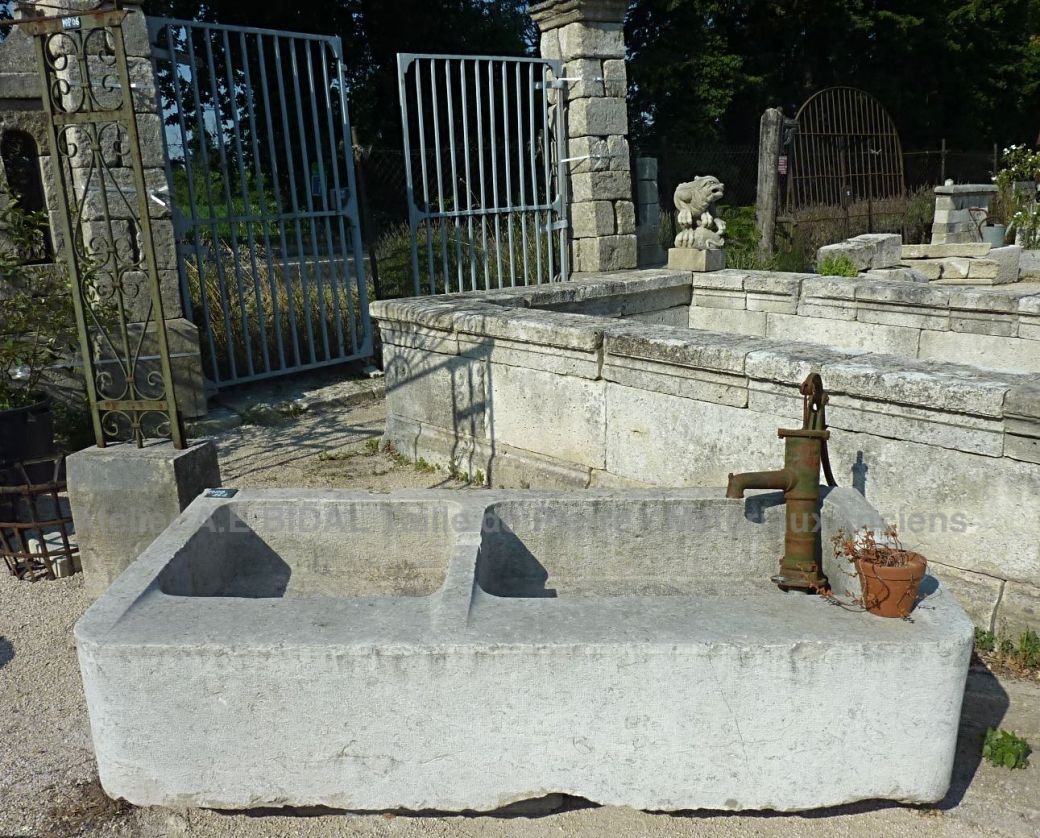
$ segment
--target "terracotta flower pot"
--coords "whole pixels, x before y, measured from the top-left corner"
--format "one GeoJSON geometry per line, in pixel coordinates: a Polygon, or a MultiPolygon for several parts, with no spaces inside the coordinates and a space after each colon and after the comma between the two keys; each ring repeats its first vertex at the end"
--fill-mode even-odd
{"type": "Polygon", "coordinates": [[[861,581],[863,602],[867,611],[878,616],[902,618],[908,616],[915,606],[920,584],[925,576],[927,565],[924,557],[914,553],[905,566],[888,567],[857,559],[855,563],[861,581]]]}

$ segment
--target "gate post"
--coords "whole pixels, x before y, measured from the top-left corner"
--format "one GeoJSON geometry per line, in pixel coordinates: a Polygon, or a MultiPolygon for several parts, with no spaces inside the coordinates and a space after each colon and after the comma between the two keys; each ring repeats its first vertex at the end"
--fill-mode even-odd
{"type": "Polygon", "coordinates": [[[563,61],[567,103],[566,136],[559,139],[568,161],[570,208],[572,265],[576,274],[636,268],[637,245],[628,135],[627,88],[623,26],[627,0],[544,0],[532,4],[529,13],[541,32],[541,57],[563,61]]]}
{"type": "Polygon", "coordinates": [[[766,256],[772,256],[775,249],[775,231],[779,197],[779,157],[784,119],[782,111],[770,107],[763,114],[760,120],[756,206],[756,224],[759,235],[759,251],[766,256]]]}

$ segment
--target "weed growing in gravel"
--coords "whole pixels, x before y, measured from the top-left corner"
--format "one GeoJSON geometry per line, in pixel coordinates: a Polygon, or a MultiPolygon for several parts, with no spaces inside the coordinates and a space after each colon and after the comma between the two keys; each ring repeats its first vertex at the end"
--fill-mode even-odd
{"type": "Polygon", "coordinates": [[[975,628],[975,650],[986,663],[1020,674],[1038,673],[1040,669],[1040,635],[1031,629],[1024,630],[1017,641],[1006,635],[999,635],[991,631],[975,628]]]}
{"type": "Polygon", "coordinates": [[[1011,731],[987,729],[982,752],[985,759],[993,765],[1010,769],[1025,768],[1028,764],[1028,757],[1031,752],[1030,745],[1023,739],[1011,731]]]}

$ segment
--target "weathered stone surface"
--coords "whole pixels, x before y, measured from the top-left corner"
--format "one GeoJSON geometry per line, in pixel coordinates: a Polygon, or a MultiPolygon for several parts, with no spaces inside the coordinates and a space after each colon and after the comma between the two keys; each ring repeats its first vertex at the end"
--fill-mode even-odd
{"type": "Polygon", "coordinates": [[[600,136],[627,133],[627,109],[625,100],[620,98],[596,96],[596,97],[577,99],[570,103],[568,109],[568,129],[570,136],[600,136]]]}
{"type": "Polygon", "coordinates": [[[937,577],[944,589],[951,593],[962,606],[975,625],[985,630],[992,630],[998,602],[1001,598],[1004,581],[998,578],[968,571],[940,563],[939,557],[929,558],[928,565],[929,572],[937,577]]]}
{"type": "Polygon", "coordinates": [[[576,202],[571,204],[571,221],[574,238],[582,238],[612,235],[616,232],[614,206],[612,201],[595,201],[576,202]]]}
{"type": "Polygon", "coordinates": [[[762,311],[750,311],[740,308],[705,307],[699,304],[690,308],[688,322],[689,328],[744,335],[766,336],[767,331],[767,313],[762,311]]]}
{"type": "Polygon", "coordinates": [[[901,259],[908,260],[929,259],[947,257],[976,257],[985,256],[991,249],[991,245],[983,242],[975,243],[951,244],[905,244],[901,246],[901,259]]]}
{"type": "Polygon", "coordinates": [[[725,250],[702,250],[691,248],[677,248],[673,247],[668,250],[668,269],[674,270],[702,272],[722,270],[725,266],[725,250]]]}
{"type": "MultiPolygon", "coordinates": [[[[950,780],[973,630],[960,607],[939,589],[907,624],[833,608],[821,598],[779,593],[767,579],[782,548],[783,511],[766,502],[728,500],[712,493],[663,489],[627,492],[445,492],[369,494],[243,491],[233,502],[198,502],[76,626],[102,786],[130,803],[249,808],[266,805],[323,805],[346,809],[483,810],[561,789],[609,804],[655,809],[724,808],[802,809],[881,797],[920,802],[942,799],[950,780]],[[854,767],[821,732],[821,723],[857,744],[862,758],[854,767]],[[345,702],[365,724],[328,725],[345,702]],[[875,699],[891,689],[902,695],[897,712],[875,699]],[[546,753],[545,733],[577,746],[546,753]],[[640,551],[654,558],[633,571],[630,556],[640,551]],[[815,712],[791,717],[789,707],[811,706],[815,712]],[[261,556],[264,570],[238,571],[261,556]],[[221,701],[196,701],[218,687],[221,701]],[[713,768],[728,759],[734,768],[721,774],[713,768]],[[276,741],[255,733],[277,729],[276,741]]],[[[822,518],[827,533],[877,516],[855,493],[836,489],[823,503],[822,518]]]]}
{"type": "Polygon", "coordinates": [[[221,485],[216,447],[206,439],[182,450],[175,450],[170,442],[149,441],[141,449],[129,444],[110,444],[107,448],[88,447],[67,457],[68,492],[76,529],[86,587],[93,597],[98,597],[203,490],[221,485]]]}
{"type": "Polygon", "coordinates": [[[489,408],[488,426],[491,437],[514,447],[593,467],[604,468],[604,382],[561,376],[536,370],[493,364],[487,372],[492,398],[489,408]]]}
{"type": "Polygon", "coordinates": [[[602,200],[631,200],[631,189],[629,171],[596,171],[575,173],[571,176],[572,200],[576,202],[602,200]]]}
{"type": "Polygon", "coordinates": [[[604,236],[576,240],[576,261],[575,270],[579,272],[590,272],[609,271],[637,267],[637,240],[634,234],[604,236]]]}
{"type": "Polygon", "coordinates": [[[1040,586],[1011,581],[1006,583],[994,623],[997,630],[1002,633],[1010,635],[1017,640],[1018,636],[1027,629],[1040,633],[1040,586]]]}
{"type": "Polygon", "coordinates": [[[477,360],[453,355],[445,355],[399,346],[386,345],[384,349],[385,380],[388,399],[397,415],[417,421],[456,429],[460,433],[472,437],[485,437],[488,399],[485,383],[485,366],[477,360]]]}
{"type": "Polygon", "coordinates": [[[559,33],[560,54],[564,60],[568,61],[578,58],[622,59],[625,55],[625,48],[623,30],[619,24],[607,23],[583,23],[571,23],[560,28],[559,33]]]}
{"type": "Polygon", "coordinates": [[[970,364],[988,369],[1011,372],[1034,372],[1040,369],[1040,341],[993,335],[958,331],[939,332],[921,331],[918,357],[922,360],[955,360],[959,363],[970,364]]]}
{"type": "Polygon", "coordinates": [[[613,206],[615,215],[615,226],[618,233],[624,235],[636,234],[636,216],[634,203],[630,201],[616,201],[613,206]]]}
{"type": "Polygon", "coordinates": [[[818,250],[816,258],[817,265],[829,257],[847,257],[861,271],[873,268],[884,268],[899,264],[901,239],[897,234],[863,234],[838,243],[824,246],[818,250]]]}

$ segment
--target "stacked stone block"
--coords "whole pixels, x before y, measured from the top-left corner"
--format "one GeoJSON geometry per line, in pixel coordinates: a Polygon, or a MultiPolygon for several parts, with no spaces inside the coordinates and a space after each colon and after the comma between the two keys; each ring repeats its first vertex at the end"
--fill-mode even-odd
{"type": "Polygon", "coordinates": [[[985,213],[972,210],[983,210],[988,213],[990,202],[998,190],[996,186],[991,184],[960,184],[935,187],[936,202],[931,235],[931,244],[939,244],[982,241],[977,223],[984,223],[985,213]]]}
{"type": "Polygon", "coordinates": [[[637,228],[638,262],[640,266],[657,266],[665,261],[665,253],[660,243],[659,234],[661,216],[658,180],[658,162],[656,158],[636,158],[636,179],[637,217],[638,221],[637,228]]]}
{"type": "Polygon", "coordinates": [[[570,201],[572,272],[582,273],[633,268],[637,265],[637,244],[628,139],[627,88],[623,26],[626,3],[615,0],[546,0],[532,5],[530,13],[541,31],[541,56],[562,61],[566,88],[567,118],[566,157],[573,158],[568,164],[570,201]]]}

